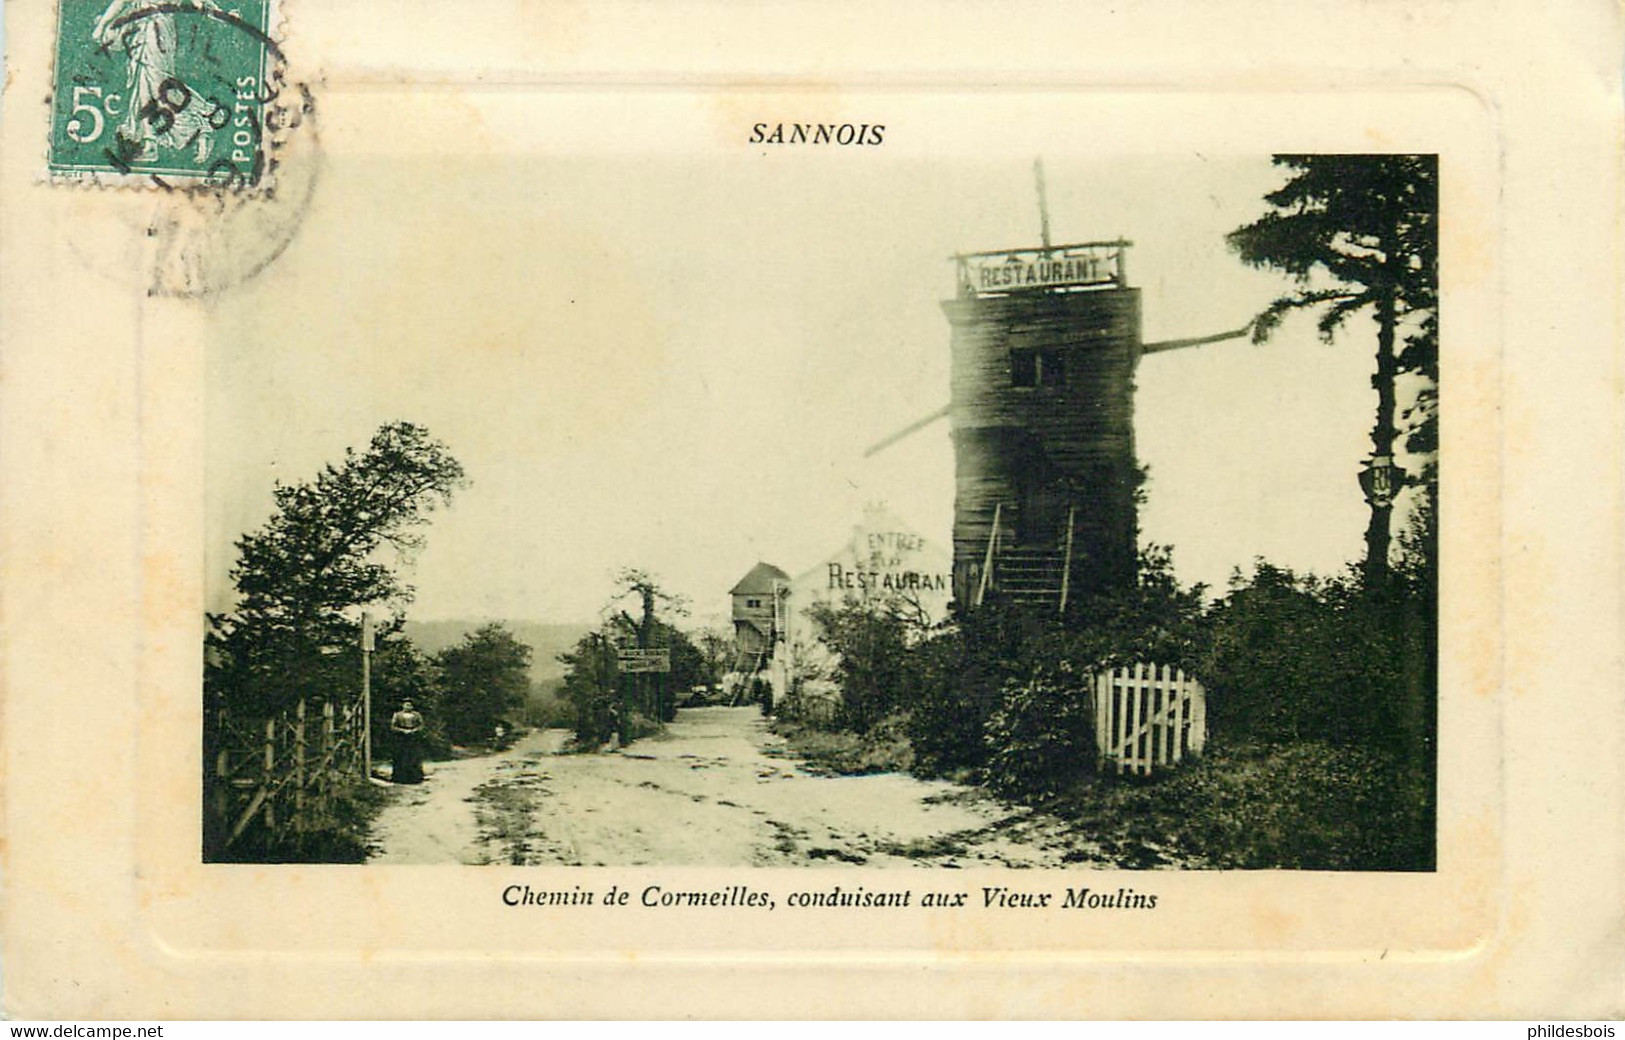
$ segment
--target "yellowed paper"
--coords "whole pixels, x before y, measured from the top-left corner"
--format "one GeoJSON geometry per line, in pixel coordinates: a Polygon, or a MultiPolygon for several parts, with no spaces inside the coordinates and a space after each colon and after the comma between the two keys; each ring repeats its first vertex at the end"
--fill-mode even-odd
{"type": "MultiPolygon", "coordinates": [[[[1618,271],[1618,15],[1605,6],[1160,5],[1127,9],[797,5],[754,14],[712,5],[282,3],[272,27],[290,114],[269,190],[63,183],[45,170],[57,22],[49,4],[10,5],[4,119],[0,495],[4,494],[5,1011],[28,1017],[1431,1017],[1617,1017],[1625,1000],[1621,930],[1618,271]],[[411,575],[431,616],[586,617],[606,596],[605,561],[657,558],[705,612],[758,557],[814,565],[865,503],[883,498],[945,545],[953,514],[953,471],[942,430],[864,463],[861,450],[946,399],[952,254],[1034,238],[1032,158],[1043,157],[1057,239],[1141,238],[1148,341],[1239,326],[1263,303],[1186,257],[1173,215],[1211,189],[1214,227],[1269,186],[1268,156],[1280,153],[1433,153],[1440,169],[1442,497],[1437,870],[1418,872],[1148,870],[998,862],[741,865],[671,841],[653,856],[567,866],[456,862],[305,865],[202,862],[202,617],[229,607],[232,541],[266,520],[272,479],[304,480],[385,421],[415,417],[485,467],[435,525],[411,575]],[[840,887],[915,893],[907,912],[794,907],[792,896],[840,887]],[[774,125],[883,127],[872,145],[767,144],[774,125]],[[774,908],[645,906],[650,890],[763,893],[774,908]],[[1146,911],[1061,908],[1067,891],[1154,895],[1146,911]],[[594,894],[592,906],[509,906],[512,887],[594,894]],[[988,907],[982,893],[1002,888],[1053,897],[1044,909],[988,907]],[[968,895],[962,910],[919,906],[936,892],[968,895]]],[[[1290,364],[1209,353],[1138,373],[1139,442],[1155,482],[1141,522],[1198,555],[1195,575],[1214,584],[1258,554],[1321,573],[1353,558],[1364,508],[1354,491],[1290,494],[1336,450],[1308,437],[1277,453],[1278,432],[1331,407],[1297,397],[1290,364]],[[1233,535],[1202,556],[1205,527],[1233,535]]]]}

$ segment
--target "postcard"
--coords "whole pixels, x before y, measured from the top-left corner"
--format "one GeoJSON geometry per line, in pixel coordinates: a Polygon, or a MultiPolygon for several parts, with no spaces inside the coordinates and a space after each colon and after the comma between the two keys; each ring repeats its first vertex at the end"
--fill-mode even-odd
{"type": "MultiPolygon", "coordinates": [[[[16,1014],[139,1017],[1480,1017],[1618,1014],[1618,580],[1617,300],[1602,257],[1618,260],[1618,65],[1569,37],[1546,48],[1441,4],[1388,12],[1331,4],[1268,48],[1238,35],[1265,7],[865,12],[873,31],[843,31],[809,5],[750,15],[717,7],[68,0],[10,11],[5,139],[4,390],[7,1011],[16,1014]],[[1576,132],[1560,140],[1544,113],[1562,105],[1576,132]]],[[[1603,13],[1577,4],[1508,21],[1618,41],[1603,13]]]]}

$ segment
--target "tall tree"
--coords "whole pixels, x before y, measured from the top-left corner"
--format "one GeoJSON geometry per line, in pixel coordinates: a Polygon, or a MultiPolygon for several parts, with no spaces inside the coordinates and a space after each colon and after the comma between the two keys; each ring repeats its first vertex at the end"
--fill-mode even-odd
{"type": "Polygon", "coordinates": [[[556,658],[567,667],[562,689],[575,710],[576,746],[584,750],[595,749],[617,735],[621,728],[621,679],[617,668],[615,643],[605,632],[593,631],[585,634],[571,651],[560,653],[556,658]]]}
{"type": "Polygon", "coordinates": [[[434,659],[440,674],[438,707],[442,715],[446,734],[452,741],[473,742],[491,738],[495,725],[523,706],[530,689],[529,668],[533,648],[521,642],[501,623],[492,622],[469,634],[459,643],[440,651],[434,659]]]}
{"type": "MultiPolygon", "coordinates": [[[[1226,241],[1247,265],[1280,269],[1297,283],[1296,290],[1273,301],[1254,321],[1254,342],[1266,341],[1290,311],[1318,310],[1317,329],[1328,343],[1355,313],[1368,312],[1376,323],[1376,369],[1371,382],[1379,397],[1371,437],[1373,457],[1393,459],[1398,435],[1398,379],[1403,372],[1419,377],[1420,387],[1405,417],[1408,427],[1407,449],[1425,455],[1421,468],[1411,478],[1430,498],[1435,469],[1430,457],[1437,444],[1437,157],[1412,155],[1276,155],[1273,162],[1293,172],[1287,183],[1263,198],[1272,209],[1256,221],[1230,233],[1226,241]]],[[[1373,495],[1366,537],[1365,577],[1373,585],[1388,577],[1392,496],[1373,495]]]]}
{"type": "MultiPolygon", "coordinates": [[[[643,648],[673,648],[671,636],[677,630],[657,617],[657,604],[664,603],[671,614],[680,616],[688,614],[686,598],[663,590],[655,576],[640,568],[627,567],[617,573],[614,580],[621,590],[611,604],[628,595],[637,595],[640,605],[640,615],[635,618],[621,610],[619,617],[634,635],[636,646],[643,648]]],[[[638,692],[635,699],[648,715],[662,722],[669,722],[675,717],[676,701],[673,685],[676,675],[669,672],[644,674],[633,680],[638,692]]],[[[631,720],[623,717],[623,743],[629,735],[625,727],[631,720]]]]}
{"type": "MultiPolygon", "coordinates": [[[[335,654],[335,649],[356,647],[360,608],[372,607],[399,612],[413,593],[391,565],[415,552],[422,544],[421,529],[435,509],[448,503],[455,490],[466,484],[463,468],[444,446],[420,426],[398,421],[379,428],[364,452],[347,448],[340,462],[326,465],[313,481],[274,488],[276,511],[264,527],[237,540],[238,559],[230,574],[240,595],[234,611],[210,617],[208,678],[212,689],[253,709],[268,709],[329,686],[338,674],[350,675],[356,650],[335,654]]],[[[398,628],[398,618],[384,629],[398,628]]]]}

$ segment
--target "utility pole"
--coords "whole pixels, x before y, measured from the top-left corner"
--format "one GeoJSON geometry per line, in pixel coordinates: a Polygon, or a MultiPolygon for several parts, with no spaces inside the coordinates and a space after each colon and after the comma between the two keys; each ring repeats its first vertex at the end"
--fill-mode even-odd
{"type": "Polygon", "coordinates": [[[360,646],[362,659],[362,706],[363,728],[362,740],[364,777],[370,780],[372,773],[370,669],[370,660],[374,647],[374,632],[370,613],[363,611],[361,618],[360,646]]]}
{"type": "Polygon", "coordinates": [[[1033,165],[1038,205],[1041,224],[1041,237],[1043,248],[1047,253],[1051,247],[1051,239],[1045,177],[1042,158],[1035,158],[1033,165]]]}
{"type": "Polygon", "coordinates": [[[620,709],[617,720],[617,734],[619,745],[623,748],[630,743],[631,724],[630,719],[632,710],[634,677],[623,670],[619,664],[618,647],[605,640],[602,644],[607,661],[615,670],[615,683],[619,687],[620,699],[620,709]]]}

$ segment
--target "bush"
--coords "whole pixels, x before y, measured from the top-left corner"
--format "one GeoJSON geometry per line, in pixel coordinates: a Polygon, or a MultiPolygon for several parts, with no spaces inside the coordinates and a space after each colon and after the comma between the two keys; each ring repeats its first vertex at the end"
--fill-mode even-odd
{"type": "Polygon", "coordinates": [[[891,611],[851,601],[839,607],[819,603],[807,610],[824,643],[838,656],[832,674],[841,692],[841,703],[836,722],[841,727],[862,734],[906,700],[910,681],[907,662],[910,639],[910,623],[891,611]]]}
{"type": "Polygon", "coordinates": [[[492,622],[465,636],[461,642],[440,651],[434,658],[439,674],[439,706],[447,737],[456,744],[476,744],[488,741],[497,725],[523,706],[530,691],[529,668],[532,649],[501,624],[492,622]]]}
{"type": "MultiPolygon", "coordinates": [[[[203,853],[204,862],[233,863],[365,863],[370,853],[368,838],[372,823],[389,799],[385,792],[363,780],[334,789],[331,816],[324,827],[299,833],[293,833],[274,843],[264,827],[250,826],[237,843],[225,844],[225,830],[210,826],[210,813],[205,813],[206,832],[203,853]]],[[[222,826],[229,821],[216,821],[222,826]]]]}
{"type": "Polygon", "coordinates": [[[781,719],[790,720],[825,729],[834,729],[839,712],[839,702],[835,697],[809,691],[804,684],[794,683],[785,697],[775,706],[774,715],[781,719]]]}
{"type": "Polygon", "coordinates": [[[628,730],[629,742],[660,734],[663,730],[663,726],[660,720],[645,715],[634,710],[630,716],[628,730]]]}
{"type": "Polygon", "coordinates": [[[1427,739],[1434,686],[1428,659],[1429,631],[1433,621],[1427,601],[1397,583],[1375,590],[1364,589],[1353,575],[1324,582],[1259,562],[1250,581],[1234,577],[1228,597],[1212,611],[1213,641],[1200,671],[1210,691],[1209,710],[1214,730],[1238,741],[1324,740],[1333,744],[1387,746],[1427,739]]]}
{"type": "Polygon", "coordinates": [[[1038,673],[1028,680],[1007,682],[999,709],[988,719],[984,736],[988,747],[986,775],[989,786],[999,793],[1021,797],[1052,795],[1070,787],[1093,770],[1095,756],[1092,702],[1088,685],[1065,673],[1056,675],[1038,673]]]}
{"type": "Polygon", "coordinates": [[[1053,629],[1049,647],[1041,640],[1034,649],[1037,658],[1032,664],[1066,660],[1077,666],[1087,663],[1102,666],[1154,661],[1196,672],[1210,641],[1210,627],[1203,610],[1207,587],[1201,583],[1187,588],[1180,585],[1173,572],[1171,547],[1152,544],[1144,547],[1139,555],[1135,583],[1127,588],[1107,591],[1083,598],[1069,608],[1065,624],[1053,629]]]}
{"type": "Polygon", "coordinates": [[[1166,865],[1173,853],[1197,866],[1221,869],[1426,870],[1433,867],[1433,830],[1425,805],[1408,795],[1396,775],[1396,756],[1373,748],[1337,747],[1317,740],[1283,744],[1212,745],[1202,758],[1178,767],[1156,782],[1101,777],[1055,808],[1112,856],[1137,866],[1166,865]]]}
{"type": "Polygon", "coordinates": [[[573,707],[574,745],[581,750],[597,749],[617,734],[621,699],[615,647],[602,633],[588,632],[573,650],[559,655],[559,660],[569,668],[563,683],[565,697],[573,707]]]}
{"type": "Polygon", "coordinates": [[[907,731],[916,751],[916,771],[924,775],[940,775],[984,766],[990,745],[983,739],[987,721],[1000,706],[1007,682],[1028,672],[1024,650],[1031,627],[1030,622],[1008,607],[992,604],[963,618],[958,626],[912,648],[905,668],[911,677],[907,731]]]}
{"type": "Polygon", "coordinates": [[[773,708],[773,688],[771,682],[764,677],[757,675],[751,678],[749,688],[749,699],[751,703],[755,703],[763,715],[771,715],[773,708]]]}
{"type": "Polygon", "coordinates": [[[925,775],[942,775],[966,768],[979,768],[986,760],[986,745],[982,738],[987,719],[997,707],[1004,680],[1002,670],[990,667],[978,668],[962,632],[950,632],[929,641],[914,650],[911,663],[920,679],[908,715],[907,734],[914,746],[917,771],[925,775]]]}
{"type": "MultiPolygon", "coordinates": [[[[938,774],[989,765],[989,754],[997,749],[1000,740],[987,729],[994,713],[1007,706],[1011,682],[1023,688],[1035,677],[1070,670],[1083,698],[1083,675],[1099,669],[1143,660],[1178,665],[1193,673],[1207,646],[1207,627],[1202,610],[1204,587],[1182,588],[1173,576],[1171,550],[1153,544],[1141,552],[1135,585],[1073,600],[1064,618],[1036,614],[993,601],[963,616],[957,629],[928,641],[913,650],[906,669],[913,680],[907,704],[920,772],[938,774]]],[[[1007,713],[1001,725],[1022,726],[1020,716],[1007,713]]],[[[1084,759],[1093,758],[1092,736],[1084,759]]]]}
{"type": "MultiPolygon", "coordinates": [[[[1424,573],[1367,589],[1356,572],[1328,581],[1259,563],[1251,579],[1236,576],[1224,601],[1204,610],[1205,589],[1181,587],[1173,577],[1169,550],[1151,546],[1142,554],[1135,586],[1080,599],[1059,619],[990,602],[926,639],[903,618],[855,605],[827,609],[819,619],[827,644],[840,655],[832,673],[843,694],[835,725],[863,739],[806,736],[809,754],[843,772],[864,762],[882,719],[913,746],[912,770],[930,776],[975,769],[1001,794],[1030,801],[1066,792],[1092,773],[1095,757],[1089,675],[1137,661],[1178,666],[1207,686],[1209,725],[1218,744],[1257,747],[1260,766],[1239,759],[1238,774],[1219,778],[1215,798],[1239,798],[1250,826],[1260,827],[1255,853],[1235,860],[1238,865],[1268,863],[1421,863],[1431,856],[1435,705],[1432,592],[1424,573]],[[1354,837],[1332,819],[1340,804],[1372,823],[1354,837]],[[1269,789],[1290,779],[1293,769],[1305,770],[1305,784],[1270,798],[1269,789]],[[1389,770],[1384,777],[1349,778],[1350,763],[1389,770]]],[[[1196,763],[1148,786],[1170,785],[1169,796],[1188,797],[1216,775],[1196,763]]],[[[1221,810],[1194,823],[1213,831],[1200,839],[1215,848],[1236,847],[1240,839],[1220,832],[1238,817],[1221,810]]]]}

